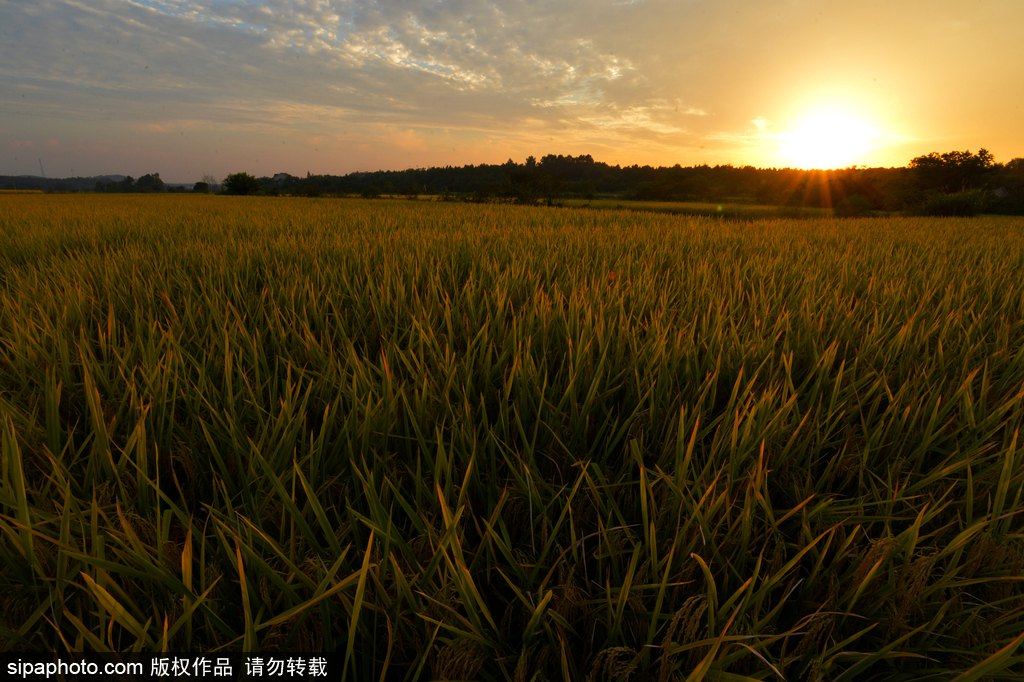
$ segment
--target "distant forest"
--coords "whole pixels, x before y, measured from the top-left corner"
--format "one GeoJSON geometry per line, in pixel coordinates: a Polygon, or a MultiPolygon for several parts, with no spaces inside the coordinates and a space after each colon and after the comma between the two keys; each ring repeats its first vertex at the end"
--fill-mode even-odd
{"type": "Polygon", "coordinates": [[[439,195],[445,199],[469,201],[555,204],[566,198],[591,199],[613,197],[625,200],[732,203],[832,209],[839,215],[863,215],[875,211],[907,211],[920,214],[971,215],[982,212],[1024,215],[1024,158],[996,164],[992,153],[982,148],[977,153],[954,151],[917,157],[905,168],[851,168],[827,171],[704,165],[691,167],[611,166],[588,155],[530,157],[523,163],[486,164],[353,173],[341,176],[308,174],[304,177],[286,174],[257,178],[242,172],[228,176],[220,188],[208,181],[189,186],[167,187],[156,173],[138,178],[116,176],[54,180],[32,177],[0,177],[0,188],[111,192],[207,191],[241,194],[317,196],[353,194],[371,198],[383,195],[439,195]]]}

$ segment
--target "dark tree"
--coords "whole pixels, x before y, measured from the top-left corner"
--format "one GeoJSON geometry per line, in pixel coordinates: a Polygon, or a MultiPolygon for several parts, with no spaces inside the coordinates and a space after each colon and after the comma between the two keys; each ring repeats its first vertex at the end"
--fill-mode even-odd
{"type": "Polygon", "coordinates": [[[300,196],[314,198],[323,196],[323,192],[321,188],[314,184],[305,184],[294,189],[292,193],[293,196],[300,196]]]}
{"type": "Polygon", "coordinates": [[[1016,215],[1024,215],[1024,158],[1017,157],[1002,165],[993,181],[991,186],[995,188],[992,194],[992,200],[990,206],[991,212],[1016,215]]]}
{"type": "Polygon", "coordinates": [[[224,180],[223,184],[226,193],[233,195],[252,195],[257,193],[261,190],[261,186],[257,178],[244,172],[239,172],[227,176],[224,180]]]}
{"type": "Polygon", "coordinates": [[[144,175],[136,181],[136,190],[140,192],[162,192],[166,190],[165,185],[158,173],[144,175]]]}
{"type": "Polygon", "coordinates": [[[992,153],[982,147],[976,155],[968,151],[953,151],[940,154],[935,152],[912,159],[909,168],[915,185],[918,190],[925,191],[933,190],[948,193],[960,192],[971,189],[980,189],[984,188],[996,169],[992,153]]]}
{"type": "Polygon", "coordinates": [[[193,191],[195,193],[209,193],[209,183],[201,181],[194,184],[193,191]]]}

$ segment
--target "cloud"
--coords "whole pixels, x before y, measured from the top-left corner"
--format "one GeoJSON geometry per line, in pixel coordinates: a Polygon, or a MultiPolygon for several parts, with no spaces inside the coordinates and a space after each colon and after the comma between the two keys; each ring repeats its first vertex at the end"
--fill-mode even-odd
{"type": "Polygon", "coordinates": [[[5,76],[38,95],[35,105],[51,116],[95,112],[105,120],[121,111],[127,119],[158,106],[216,107],[230,101],[259,101],[259,107],[301,104],[342,107],[355,115],[401,117],[403,110],[419,122],[424,112],[441,112],[450,124],[476,126],[482,117],[493,117],[495,127],[507,127],[507,115],[523,115],[533,107],[568,106],[600,97],[606,106],[636,107],[634,91],[621,103],[607,84],[624,79],[638,69],[629,58],[609,52],[588,34],[585,23],[575,29],[571,8],[556,5],[539,9],[526,2],[327,2],[322,0],[245,2],[146,0],[99,0],[88,5],[72,0],[42,0],[33,7],[6,12],[14,18],[1,33],[9,46],[18,34],[27,50],[6,50],[5,76]],[[510,113],[502,96],[513,98],[519,105],[510,113]],[[54,20],[41,24],[40,13],[54,20]]]}
{"type": "MultiPolygon", "coordinates": [[[[72,132],[84,142],[109,145],[121,134],[132,134],[131,148],[152,146],[158,159],[201,157],[220,164],[249,162],[252,146],[273,139],[275,148],[305,149],[307,139],[320,138],[337,154],[399,135],[379,164],[403,164],[407,154],[438,154],[455,146],[466,162],[480,163],[480,152],[500,155],[622,148],[644,159],[685,162],[692,149],[725,161],[746,143],[760,144],[771,122],[789,120],[797,103],[836,88],[924,118],[950,114],[914,90],[927,60],[959,58],[971,39],[952,20],[1007,33],[1024,12],[1011,8],[970,16],[949,0],[929,6],[927,29],[920,37],[896,35],[909,17],[922,15],[923,0],[884,7],[869,21],[843,3],[821,4],[816,12],[797,0],[779,3],[591,0],[581,3],[537,0],[0,0],[0,113],[15,139],[40,140],[72,132]],[[942,50],[941,36],[960,36],[955,48],[942,50]],[[432,144],[429,136],[447,136],[447,145],[432,144]]],[[[995,35],[984,42],[998,73],[1005,84],[1024,72],[995,35]]],[[[344,172],[357,156],[344,156],[332,172],[344,172]]]]}

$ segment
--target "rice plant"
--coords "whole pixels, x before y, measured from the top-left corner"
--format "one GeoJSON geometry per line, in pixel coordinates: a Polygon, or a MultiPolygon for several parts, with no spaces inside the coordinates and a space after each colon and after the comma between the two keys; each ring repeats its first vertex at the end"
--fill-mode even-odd
{"type": "Polygon", "coordinates": [[[213,197],[18,196],[0,201],[0,649],[7,651],[337,651],[349,679],[775,680],[1018,679],[1024,669],[1024,443],[1020,436],[1024,390],[1024,222],[1012,218],[723,221],[715,218],[446,203],[213,197]]]}

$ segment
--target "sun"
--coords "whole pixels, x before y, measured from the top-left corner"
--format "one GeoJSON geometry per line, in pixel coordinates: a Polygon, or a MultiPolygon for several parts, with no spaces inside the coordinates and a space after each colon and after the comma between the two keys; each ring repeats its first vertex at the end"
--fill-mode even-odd
{"type": "Polygon", "coordinates": [[[807,116],[796,123],[791,131],[781,134],[782,152],[787,161],[802,169],[826,169],[843,168],[852,165],[871,149],[870,141],[876,134],[868,125],[846,114],[837,112],[819,112],[807,116]]]}

